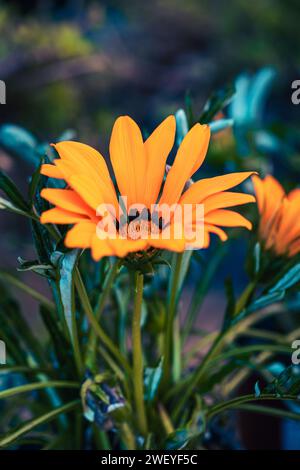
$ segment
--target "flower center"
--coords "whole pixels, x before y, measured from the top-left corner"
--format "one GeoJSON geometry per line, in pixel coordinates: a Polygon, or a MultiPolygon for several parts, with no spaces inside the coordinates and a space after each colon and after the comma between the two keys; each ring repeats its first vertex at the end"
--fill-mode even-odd
{"type": "Polygon", "coordinates": [[[119,232],[123,237],[131,239],[131,240],[146,239],[152,235],[150,234],[157,234],[163,229],[164,225],[162,217],[158,217],[158,213],[153,212],[152,216],[149,209],[143,209],[142,213],[137,210],[131,210],[127,216],[123,216],[120,221],[117,225],[119,232]]]}

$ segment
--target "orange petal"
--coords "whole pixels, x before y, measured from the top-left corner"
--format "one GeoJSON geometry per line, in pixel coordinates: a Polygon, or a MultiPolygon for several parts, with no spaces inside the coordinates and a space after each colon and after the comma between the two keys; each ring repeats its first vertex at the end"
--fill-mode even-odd
{"type": "Polygon", "coordinates": [[[144,186],[145,188],[145,204],[149,207],[156,202],[160,191],[163,180],[167,158],[173,146],[175,137],[176,127],[176,121],[174,116],[169,116],[158,126],[148,138],[145,143],[147,161],[146,178],[144,186]]]}
{"type": "Polygon", "coordinates": [[[300,232],[300,223],[298,219],[299,209],[299,202],[295,199],[290,199],[286,197],[283,200],[280,209],[280,214],[278,210],[278,226],[276,226],[274,230],[275,246],[276,251],[278,251],[282,245],[286,247],[295,238],[299,236],[300,232]]]}
{"type": "Polygon", "coordinates": [[[100,204],[104,204],[105,202],[103,195],[101,191],[101,187],[92,180],[90,180],[89,176],[84,174],[78,175],[78,174],[70,177],[69,182],[70,185],[89,206],[94,209],[96,215],[96,211],[100,204]]]}
{"type": "Polygon", "coordinates": [[[280,206],[285,195],[285,191],[279,182],[275,178],[270,175],[267,175],[264,180],[265,189],[265,193],[263,213],[263,219],[266,221],[271,218],[280,206]]]}
{"type": "Polygon", "coordinates": [[[249,194],[230,192],[221,192],[210,196],[201,203],[204,204],[204,213],[206,214],[216,209],[219,209],[227,207],[231,207],[248,203],[252,203],[256,201],[254,196],[249,194]]]}
{"type": "Polygon", "coordinates": [[[110,156],[118,187],[122,196],[127,196],[127,201],[128,207],[135,203],[143,204],[144,200],[146,169],[146,156],[145,149],[141,133],[137,124],[128,116],[121,116],[116,121],[113,128],[110,143],[110,156]]]}
{"type": "Polygon", "coordinates": [[[64,177],[60,170],[55,166],[50,164],[43,164],[41,167],[40,173],[43,175],[53,178],[60,179],[64,179],[64,177]]]}
{"type": "Polygon", "coordinates": [[[254,191],[255,191],[258,209],[260,213],[262,213],[264,206],[265,193],[264,188],[264,184],[262,180],[259,176],[255,175],[252,178],[252,182],[254,187],[254,191]]]}
{"type": "Polygon", "coordinates": [[[90,180],[94,187],[99,186],[104,199],[107,204],[113,204],[117,209],[117,200],[114,188],[105,160],[101,154],[90,146],[76,142],[70,141],[66,141],[54,145],[62,160],[57,159],[53,161],[57,167],[58,167],[66,180],[70,186],[70,178],[74,175],[83,175],[90,180]]]}
{"type": "Polygon", "coordinates": [[[185,246],[186,244],[184,239],[177,239],[179,240],[173,239],[166,239],[160,238],[158,239],[150,239],[149,242],[150,245],[155,248],[162,249],[170,251],[178,252],[182,252],[185,250],[185,246]]]}
{"type": "Polygon", "coordinates": [[[108,242],[113,251],[115,255],[122,258],[126,256],[128,253],[141,251],[146,249],[148,244],[147,240],[140,239],[138,240],[133,240],[127,239],[118,238],[114,239],[108,239],[108,242]]]}
{"type": "Polygon", "coordinates": [[[67,247],[72,248],[87,248],[91,246],[93,236],[95,235],[96,229],[96,224],[92,222],[88,221],[83,221],[78,223],[68,231],[64,242],[67,247]]]}
{"type": "Polygon", "coordinates": [[[267,175],[263,180],[256,176],[252,178],[253,183],[257,199],[260,216],[260,220],[259,229],[260,237],[266,241],[266,247],[268,248],[274,245],[282,214],[281,210],[285,194],[284,190],[278,181],[270,175],[267,175]]]}
{"type": "Polygon", "coordinates": [[[205,230],[208,230],[206,231],[211,232],[219,236],[220,240],[224,242],[228,239],[228,235],[220,228],[216,226],[209,224],[205,224],[205,230]]]}
{"type": "Polygon", "coordinates": [[[203,240],[200,242],[196,240],[192,242],[190,241],[187,242],[185,248],[186,249],[205,249],[209,247],[210,243],[210,235],[208,230],[204,230],[203,235],[203,240]]]}
{"type": "Polygon", "coordinates": [[[169,250],[169,251],[182,252],[185,250],[186,242],[184,235],[184,226],[180,223],[174,223],[168,226],[161,232],[158,235],[159,239],[154,236],[149,239],[149,243],[152,247],[169,250]]]}
{"type": "Polygon", "coordinates": [[[97,261],[106,256],[112,256],[115,254],[112,249],[108,242],[108,239],[99,239],[96,233],[92,238],[91,247],[91,253],[94,260],[97,261]]]}
{"type": "Polygon", "coordinates": [[[287,196],[288,200],[290,200],[292,202],[297,201],[299,204],[300,200],[300,189],[298,188],[295,189],[289,192],[289,194],[287,196]]]}
{"type": "Polygon", "coordinates": [[[252,229],[252,223],[240,214],[234,211],[226,210],[219,209],[211,212],[205,216],[205,223],[227,227],[244,227],[250,230],[252,229]]]}
{"type": "Polygon", "coordinates": [[[112,183],[106,163],[104,157],[97,151],[91,147],[85,144],[73,141],[64,141],[53,145],[63,161],[69,162],[73,166],[74,174],[78,173],[80,174],[85,173],[90,176],[96,174],[105,186],[111,187],[112,183]]]}
{"type": "Polygon", "coordinates": [[[53,208],[47,211],[46,211],[41,214],[40,220],[42,224],[50,223],[57,224],[70,224],[78,222],[80,222],[83,220],[87,220],[85,216],[68,211],[58,208],[53,208]]]}
{"type": "Polygon", "coordinates": [[[209,178],[203,179],[192,184],[189,188],[183,195],[180,200],[181,204],[185,203],[186,204],[201,203],[204,199],[213,194],[223,191],[225,191],[236,186],[241,183],[250,176],[254,174],[254,172],[240,172],[209,178]]]}
{"type": "Polygon", "coordinates": [[[290,258],[296,255],[300,252],[300,239],[298,239],[294,241],[289,248],[288,254],[290,258]]]}
{"type": "Polygon", "coordinates": [[[195,173],[202,163],[206,155],[210,137],[210,131],[209,126],[205,125],[196,124],[188,133],[183,140],[179,148],[174,162],[167,176],[164,187],[160,203],[172,204],[177,202],[181,195],[187,180],[195,173]]]}
{"type": "Polygon", "coordinates": [[[58,189],[46,188],[41,191],[41,196],[52,204],[56,205],[62,209],[73,212],[86,215],[94,215],[94,213],[91,209],[80,197],[75,191],[66,189],[58,189]]]}

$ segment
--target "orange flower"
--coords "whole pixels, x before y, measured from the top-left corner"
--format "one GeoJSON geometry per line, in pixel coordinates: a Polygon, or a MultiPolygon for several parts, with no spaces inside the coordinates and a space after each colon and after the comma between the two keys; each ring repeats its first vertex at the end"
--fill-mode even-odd
{"type": "Polygon", "coordinates": [[[259,235],[264,244],[266,249],[271,249],[278,255],[286,255],[290,258],[300,252],[300,226],[299,219],[300,197],[300,189],[296,189],[287,194],[279,182],[273,176],[269,175],[262,179],[256,176],[252,178],[257,199],[258,209],[260,214],[259,235]]]}
{"type": "MultiPolygon", "coordinates": [[[[133,217],[130,209],[121,213],[116,191],[103,156],[92,148],[82,143],[70,141],[63,142],[53,145],[61,158],[54,160],[54,165],[46,164],[42,166],[41,173],[47,176],[65,180],[67,184],[67,189],[44,189],[41,195],[55,206],[41,215],[41,223],[74,224],[65,237],[65,246],[72,248],[91,248],[93,259],[98,260],[104,256],[115,255],[122,258],[131,252],[145,251],[152,248],[183,252],[189,244],[199,248],[207,247],[210,242],[210,233],[216,233],[224,242],[228,235],[219,227],[244,227],[251,229],[251,223],[241,215],[226,208],[256,201],[252,195],[226,191],[242,182],[254,172],[234,173],[198,181],[186,189],[186,183],[202,164],[205,158],[210,138],[210,131],[207,125],[196,124],[184,138],[178,150],[174,163],[164,181],[167,158],[174,144],[175,132],[175,117],[170,115],[159,125],[145,142],[137,125],[129,116],[122,116],[117,119],[114,125],[110,142],[110,156],[118,191],[124,201],[127,196],[127,207],[138,207],[142,204],[147,211],[136,211],[133,217]],[[174,204],[183,209],[189,205],[203,204],[204,210],[203,232],[204,240],[188,244],[184,234],[178,237],[173,235],[180,224],[174,217],[167,223],[163,217],[158,217],[155,208],[157,203],[168,207],[174,204]],[[98,231],[99,221],[103,221],[104,214],[97,209],[103,204],[108,208],[107,212],[117,232],[115,237],[104,235],[102,228],[98,231]],[[156,228],[153,233],[148,230],[150,225],[156,228]],[[169,228],[172,234],[164,236],[169,228]],[[144,236],[137,236],[140,232],[144,236]]],[[[194,208],[192,212],[191,227],[196,225],[194,208]]]]}

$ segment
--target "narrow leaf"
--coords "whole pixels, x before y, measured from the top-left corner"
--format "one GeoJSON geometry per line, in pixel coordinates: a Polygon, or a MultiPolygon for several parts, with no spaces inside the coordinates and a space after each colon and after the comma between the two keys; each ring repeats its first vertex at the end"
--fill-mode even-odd
{"type": "Polygon", "coordinates": [[[6,447],[11,444],[18,439],[34,429],[39,426],[47,423],[51,421],[63,413],[67,413],[80,405],[80,400],[75,400],[38,417],[26,422],[26,423],[15,429],[11,432],[0,438],[0,447],[6,447]]]}
{"type": "Polygon", "coordinates": [[[13,204],[20,209],[26,211],[29,209],[28,205],[12,180],[2,171],[0,171],[0,188],[6,195],[13,204]]]}

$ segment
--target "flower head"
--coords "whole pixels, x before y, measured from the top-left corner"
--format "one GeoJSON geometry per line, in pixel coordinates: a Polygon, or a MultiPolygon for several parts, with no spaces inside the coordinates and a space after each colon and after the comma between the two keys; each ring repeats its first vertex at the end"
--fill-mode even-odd
{"type": "Polygon", "coordinates": [[[267,250],[271,250],[278,255],[284,255],[291,257],[300,252],[300,227],[299,218],[300,196],[300,189],[295,189],[286,194],[280,183],[273,176],[269,175],[262,179],[254,175],[252,178],[257,199],[258,209],[260,214],[259,235],[267,250]]]}
{"type": "Polygon", "coordinates": [[[191,184],[187,189],[186,183],[198,169],[205,159],[210,137],[209,126],[197,124],[187,133],[180,146],[171,169],[165,175],[166,161],[174,143],[176,126],[174,116],[168,116],[144,142],[138,125],[129,116],[122,116],[117,119],[114,125],[110,142],[110,157],[116,182],[114,186],[104,158],[100,153],[87,145],[72,141],[60,142],[54,146],[60,158],[54,159],[54,165],[46,164],[42,166],[41,173],[49,177],[63,179],[68,184],[66,189],[44,188],[41,195],[55,206],[41,215],[41,223],[68,224],[74,225],[66,235],[65,246],[75,248],[91,248],[93,258],[97,260],[104,256],[116,255],[121,258],[132,252],[144,252],[150,249],[164,249],[181,252],[188,248],[204,248],[209,246],[211,233],[217,234],[223,242],[228,238],[222,227],[244,227],[251,230],[251,224],[245,217],[227,208],[255,201],[252,195],[226,191],[242,182],[254,172],[234,173],[201,180],[191,184]],[[186,236],[186,226],[194,236],[186,236]],[[183,223],[183,212],[188,220],[183,223]],[[197,236],[201,230],[202,236],[197,236]]]}

